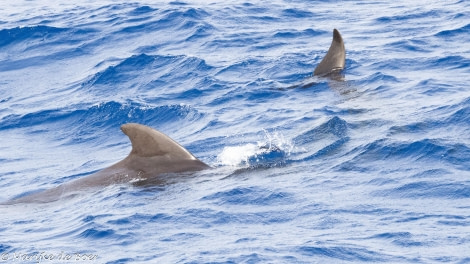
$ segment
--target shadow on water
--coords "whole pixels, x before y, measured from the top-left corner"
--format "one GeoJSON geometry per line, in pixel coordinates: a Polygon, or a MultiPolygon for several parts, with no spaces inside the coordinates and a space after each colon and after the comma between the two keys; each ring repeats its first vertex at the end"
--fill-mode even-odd
{"type": "Polygon", "coordinates": [[[279,87],[275,89],[279,90],[283,90],[282,91],[294,89],[305,89],[312,88],[322,83],[326,82],[329,88],[341,95],[349,95],[347,96],[353,95],[357,92],[357,88],[352,86],[351,82],[345,78],[345,74],[341,71],[335,71],[323,76],[310,76],[299,82],[289,86],[285,87],[279,87]]]}

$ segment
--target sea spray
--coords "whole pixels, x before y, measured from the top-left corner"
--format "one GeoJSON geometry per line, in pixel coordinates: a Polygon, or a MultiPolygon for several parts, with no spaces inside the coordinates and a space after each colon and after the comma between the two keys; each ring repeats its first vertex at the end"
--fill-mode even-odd
{"type": "Polygon", "coordinates": [[[276,131],[272,133],[266,130],[263,130],[264,134],[263,140],[257,142],[256,144],[252,143],[248,143],[243,145],[233,146],[226,146],[217,157],[219,165],[231,166],[254,167],[262,166],[263,167],[277,166],[285,163],[287,158],[294,147],[291,141],[286,139],[283,134],[276,131]]]}

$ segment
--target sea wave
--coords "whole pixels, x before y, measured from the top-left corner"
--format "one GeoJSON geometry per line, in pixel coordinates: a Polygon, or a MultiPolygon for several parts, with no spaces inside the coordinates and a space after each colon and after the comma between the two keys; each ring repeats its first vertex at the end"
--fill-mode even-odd
{"type": "Polygon", "coordinates": [[[0,182],[2,201],[87,176],[124,158],[130,149],[129,141],[119,130],[120,125],[131,122],[141,123],[164,132],[214,168],[189,175],[166,175],[168,183],[155,186],[117,185],[81,193],[54,204],[1,206],[0,254],[28,251],[83,251],[99,255],[99,263],[153,262],[172,263],[278,262],[295,263],[330,262],[393,262],[397,263],[468,262],[468,194],[470,102],[468,87],[469,68],[467,1],[426,4],[418,2],[371,2],[349,1],[339,4],[329,1],[313,3],[306,1],[239,3],[235,1],[207,4],[180,1],[159,4],[103,0],[91,2],[51,4],[20,0],[3,3],[0,9],[0,182]],[[333,27],[341,31],[346,47],[346,66],[340,81],[312,76],[313,70],[327,52],[333,27]]]}
{"type": "Polygon", "coordinates": [[[186,105],[167,105],[159,106],[143,105],[131,102],[125,103],[120,103],[111,101],[88,106],[74,106],[63,109],[43,110],[36,112],[23,115],[8,115],[1,120],[0,130],[23,128],[29,128],[35,131],[61,131],[61,134],[56,136],[62,139],[67,139],[75,143],[85,140],[96,139],[109,133],[108,131],[113,131],[117,130],[118,126],[125,123],[140,122],[144,119],[146,124],[152,124],[157,127],[163,128],[176,122],[182,124],[186,122],[191,123],[205,116],[191,107],[186,105]],[[70,131],[69,127],[75,127],[70,131]]]}

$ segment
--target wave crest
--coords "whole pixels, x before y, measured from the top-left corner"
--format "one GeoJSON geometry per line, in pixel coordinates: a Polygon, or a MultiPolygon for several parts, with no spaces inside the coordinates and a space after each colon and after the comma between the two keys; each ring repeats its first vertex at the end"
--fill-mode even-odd
{"type": "Polygon", "coordinates": [[[54,36],[70,29],[65,28],[60,28],[48,26],[40,25],[35,26],[18,27],[7,29],[0,30],[0,47],[8,45],[15,42],[23,41],[33,39],[42,39],[54,36]]]}

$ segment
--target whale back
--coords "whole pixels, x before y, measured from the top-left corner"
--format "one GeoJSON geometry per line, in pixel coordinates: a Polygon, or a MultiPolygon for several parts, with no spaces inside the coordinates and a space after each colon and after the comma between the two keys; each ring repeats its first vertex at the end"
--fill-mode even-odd
{"type": "Polygon", "coordinates": [[[346,56],[344,43],[341,35],[337,29],[333,29],[333,39],[329,49],[326,55],[315,69],[313,74],[316,76],[325,76],[331,73],[340,71],[344,68],[345,64],[345,60],[346,56]]]}

